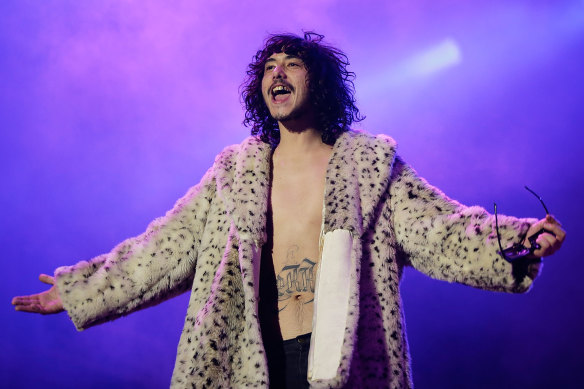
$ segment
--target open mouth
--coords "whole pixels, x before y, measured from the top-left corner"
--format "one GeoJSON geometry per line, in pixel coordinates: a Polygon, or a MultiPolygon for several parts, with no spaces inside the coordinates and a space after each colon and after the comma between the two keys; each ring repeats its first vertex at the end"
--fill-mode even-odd
{"type": "Polygon", "coordinates": [[[282,101],[286,99],[292,91],[292,88],[286,85],[276,85],[271,89],[271,93],[273,100],[278,101],[282,101]]]}

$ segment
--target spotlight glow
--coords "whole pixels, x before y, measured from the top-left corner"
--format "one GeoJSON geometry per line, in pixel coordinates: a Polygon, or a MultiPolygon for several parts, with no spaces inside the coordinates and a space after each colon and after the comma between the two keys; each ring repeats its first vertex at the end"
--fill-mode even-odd
{"type": "Polygon", "coordinates": [[[407,61],[404,67],[411,77],[423,77],[447,68],[458,65],[462,60],[461,50],[457,44],[453,39],[447,39],[432,48],[426,50],[407,61]]]}
{"type": "Polygon", "coordinates": [[[380,94],[386,94],[388,89],[399,88],[428,77],[437,73],[447,68],[455,66],[462,62],[462,55],[461,50],[456,42],[452,38],[447,38],[439,43],[402,60],[388,70],[374,76],[361,81],[360,89],[365,91],[365,95],[374,96],[380,94]]]}

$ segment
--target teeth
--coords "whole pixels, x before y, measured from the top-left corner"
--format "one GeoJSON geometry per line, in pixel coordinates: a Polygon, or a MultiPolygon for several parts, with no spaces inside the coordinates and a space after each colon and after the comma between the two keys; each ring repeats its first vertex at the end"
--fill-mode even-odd
{"type": "Polygon", "coordinates": [[[286,87],[282,85],[278,85],[272,89],[272,94],[275,94],[282,91],[289,92],[290,92],[289,88],[286,87]]]}

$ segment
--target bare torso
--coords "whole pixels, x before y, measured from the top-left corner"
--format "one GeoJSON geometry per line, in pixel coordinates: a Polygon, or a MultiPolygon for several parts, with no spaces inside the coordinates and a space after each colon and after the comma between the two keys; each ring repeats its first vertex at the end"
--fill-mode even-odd
{"type": "Polygon", "coordinates": [[[273,246],[272,256],[278,294],[278,317],[283,340],[289,339],[312,331],[313,303],[316,274],[320,258],[319,247],[326,169],[333,148],[323,144],[317,151],[301,155],[279,155],[276,150],[273,157],[273,171],[271,193],[271,202],[273,234],[272,238],[273,246]]]}

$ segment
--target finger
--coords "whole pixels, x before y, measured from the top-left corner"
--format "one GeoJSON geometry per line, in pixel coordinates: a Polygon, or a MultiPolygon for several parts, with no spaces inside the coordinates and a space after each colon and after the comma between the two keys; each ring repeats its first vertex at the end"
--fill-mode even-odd
{"type": "Polygon", "coordinates": [[[529,232],[530,232],[534,233],[538,231],[542,228],[546,221],[546,219],[541,219],[536,222],[537,223],[532,224],[529,230],[529,232]]]}
{"type": "Polygon", "coordinates": [[[42,282],[46,284],[54,285],[55,282],[54,277],[50,276],[46,274],[40,274],[39,279],[42,282]]]}
{"type": "Polygon", "coordinates": [[[545,233],[547,234],[542,234],[538,240],[539,241],[541,242],[542,249],[545,249],[547,253],[548,252],[552,249],[557,241],[557,240],[554,235],[549,234],[545,233]]]}
{"type": "Polygon", "coordinates": [[[556,224],[560,226],[561,228],[562,224],[555,216],[548,214],[545,219],[547,222],[556,224]]]}
{"type": "Polygon", "coordinates": [[[529,248],[531,247],[531,243],[529,239],[539,231],[542,227],[539,226],[540,222],[531,225],[531,226],[527,232],[523,242],[522,243],[525,247],[529,248]]]}
{"type": "Polygon", "coordinates": [[[26,305],[16,306],[15,309],[17,311],[33,313],[43,313],[43,311],[40,306],[35,304],[36,305],[26,305]]]}
{"type": "Polygon", "coordinates": [[[540,249],[533,253],[541,257],[545,256],[549,256],[556,252],[560,248],[561,244],[556,237],[547,233],[545,233],[539,236],[537,242],[540,246],[540,249]]]}
{"type": "Polygon", "coordinates": [[[30,304],[37,303],[39,302],[39,298],[38,295],[32,295],[28,296],[18,296],[13,298],[12,303],[14,305],[30,304]]]}
{"type": "Polygon", "coordinates": [[[565,239],[566,231],[562,229],[560,225],[552,223],[545,223],[544,226],[545,229],[548,230],[553,233],[556,237],[561,243],[565,239]]]}
{"type": "Polygon", "coordinates": [[[531,246],[529,240],[531,237],[539,232],[543,229],[546,222],[546,219],[542,219],[531,225],[526,234],[526,236],[525,240],[523,244],[527,247],[529,248],[531,246]]]}
{"type": "Polygon", "coordinates": [[[539,249],[535,250],[534,249],[533,255],[540,258],[545,256],[548,255],[549,244],[546,240],[542,239],[543,240],[537,239],[537,244],[539,245],[539,249]]]}
{"type": "Polygon", "coordinates": [[[533,251],[533,255],[540,257],[547,255],[548,255],[549,249],[553,242],[551,241],[556,238],[551,234],[549,233],[541,233],[537,238],[535,242],[538,248],[537,249],[533,251]]]}

